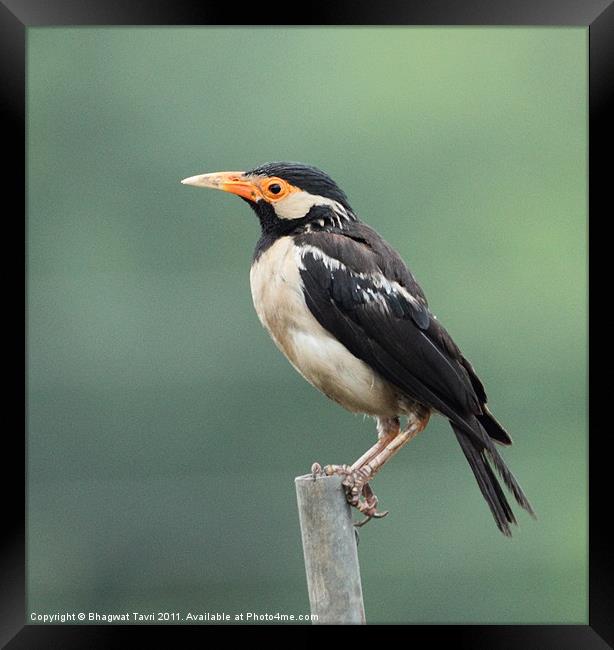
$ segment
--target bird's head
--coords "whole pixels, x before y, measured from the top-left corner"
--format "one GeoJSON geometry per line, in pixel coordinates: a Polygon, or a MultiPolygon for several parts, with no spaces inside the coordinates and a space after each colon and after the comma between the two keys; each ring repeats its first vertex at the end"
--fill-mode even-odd
{"type": "Polygon", "coordinates": [[[326,173],[312,166],[294,162],[270,162],[244,172],[222,172],[208,173],[190,177],[181,181],[183,184],[217,189],[235,194],[247,201],[259,217],[263,230],[287,231],[312,222],[325,222],[342,227],[344,221],[352,221],[356,219],[345,194],[326,173]]]}

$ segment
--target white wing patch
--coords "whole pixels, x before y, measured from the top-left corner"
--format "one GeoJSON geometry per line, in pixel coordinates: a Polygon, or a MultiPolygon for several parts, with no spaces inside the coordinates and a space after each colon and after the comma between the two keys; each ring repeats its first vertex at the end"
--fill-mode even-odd
{"type": "MultiPolygon", "coordinates": [[[[295,254],[297,258],[297,265],[302,270],[306,270],[303,261],[303,257],[307,252],[320,261],[331,271],[338,270],[343,270],[354,277],[361,279],[366,280],[387,295],[399,294],[416,308],[422,308],[425,306],[421,303],[401,285],[397,282],[388,280],[382,273],[357,273],[349,269],[340,261],[327,255],[320,249],[311,245],[306,245],[299,247],[295,247],[295,254]]],[[[370,287],[362,288],[360,284],[357,284],[365,303],[376,302],[386,311],[389,311],[389,306],[384,295],[380,291],[376,291],[370,287]]]]}

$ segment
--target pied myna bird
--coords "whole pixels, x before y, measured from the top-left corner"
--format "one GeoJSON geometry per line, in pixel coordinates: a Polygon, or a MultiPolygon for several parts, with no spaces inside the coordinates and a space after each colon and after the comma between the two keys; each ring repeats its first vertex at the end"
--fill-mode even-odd
{"type": "Polygon", "coordinates": [[[248,203],[259,219],[262,232],[253,256],[250,279],[254,305],[260,321],[296,370],[316,388],[351,412],[372,415],[377,421],[378,441],[352,465],[313,465],[314,474],[341,474],[349,502],[369,519],[387,515],[377,511],[377,500],[368,483],[400,448],[425,428],[433,412],[447,418],[500,530],[509,537],[515,518],[495,471],[523,509],[534,514],[526,497],[495,446],[512,444],[509,435],[488,410],[485,390],[474,369],[429,308],[424,292],[397,252],[371,228],[359,220],[345,194],[328,175],[315,167],[295,162],[271,162],[245,172],[208,173],[184,179],[183,184],[218,189],[238,195],[248,203]]]}

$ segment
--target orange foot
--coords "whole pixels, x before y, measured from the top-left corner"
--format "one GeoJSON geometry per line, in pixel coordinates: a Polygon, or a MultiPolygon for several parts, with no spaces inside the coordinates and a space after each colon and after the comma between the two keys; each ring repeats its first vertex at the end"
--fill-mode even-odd
{"type": "Polygon", "coordinates": [[[339,475],[343,477],[342,485],[343,485],[348,503],[355,508],[365,516],[363,520],[354,524],[357,527],[362,527],[372,519],[377,519],[385,517],[389,511],[377,512],[378,499],[372,490],[368,482],[371,475],[370,469],[365,467],[352,470],[349,465],[328,465],[323,468],[317,462],[312,465],[311,471],[314,478],[318,476],[326,476],[339,475]]]}

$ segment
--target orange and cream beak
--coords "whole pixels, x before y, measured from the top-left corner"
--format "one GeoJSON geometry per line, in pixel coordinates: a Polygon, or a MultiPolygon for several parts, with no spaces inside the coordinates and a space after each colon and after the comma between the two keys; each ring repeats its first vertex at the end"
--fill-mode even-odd
{"type": "Polygon", "coordinates": [[[259,186],[242,172],[238,171],[231,172],[219,172],[202,174],[186,178],[181,181],[182,184],[199,187],[217,189],[232,193],[254,202],[262,199],[262,194],[259,186]]]}

